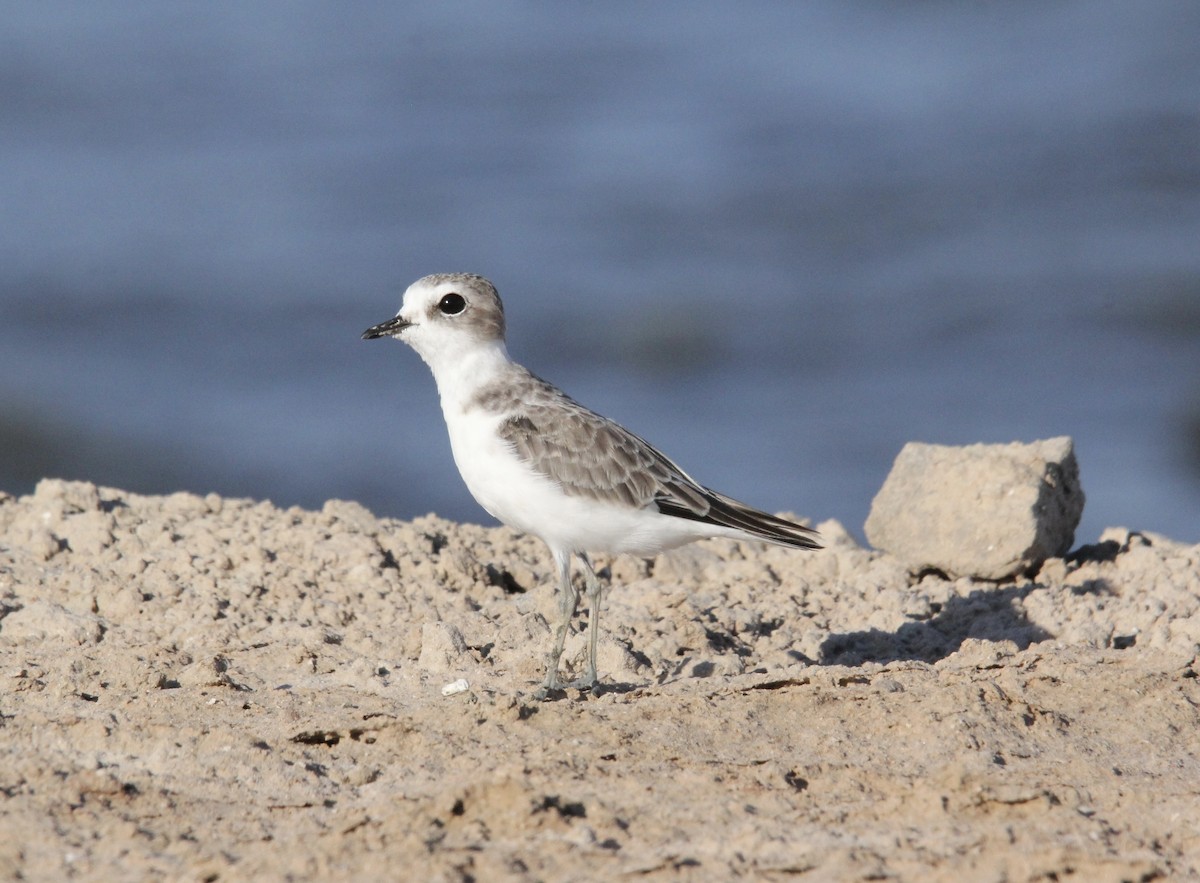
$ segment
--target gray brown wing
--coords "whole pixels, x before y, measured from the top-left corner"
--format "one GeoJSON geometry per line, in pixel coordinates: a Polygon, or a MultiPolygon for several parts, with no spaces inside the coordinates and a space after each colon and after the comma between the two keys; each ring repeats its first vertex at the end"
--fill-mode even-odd
{"type": "Polygon", "coordinates": [[[534,470],[556,482],[566,493],[638,508],[654,507],[666,515],[739,529],[764,540],[802,548],[820,548],[811,529],[758,510],[702,486],[656,448],[614,422],[578,404],[549,384],[534,378],[539,386],[536,395],[525,398],[500,428],[500,434],[534,470]]]}

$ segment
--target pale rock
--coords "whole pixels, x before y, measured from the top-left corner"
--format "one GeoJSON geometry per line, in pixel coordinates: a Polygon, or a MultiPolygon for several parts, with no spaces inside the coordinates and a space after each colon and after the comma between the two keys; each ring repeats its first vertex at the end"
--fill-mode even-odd
{"type": "Polygon", "coordinates": [[[901,559],[912,573],[934,568],[952,577],[964,576],[990,580],[1002,580],[1035,570],[1046,559],[1064,555],[1070,548],[1085,504],[1071,438],[1065,436],[1026,444],[948,446],[910,442],[902,450],[873,504],[864,529],[871,544],[901,559]]]}
{"type": "Polygon", "coordinates": [[[468,650],[465,640],[460,630],[450,623],[438,621],[426,623],[421,628],[421,647],[418,665],[423,670],[440,672],[454,669],[468,650]]]}

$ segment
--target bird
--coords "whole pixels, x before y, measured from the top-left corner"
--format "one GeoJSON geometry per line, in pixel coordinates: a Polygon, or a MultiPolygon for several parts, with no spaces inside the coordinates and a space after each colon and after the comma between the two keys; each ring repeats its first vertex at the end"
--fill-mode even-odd
{"type": "Polygon", "coordinates": [[[820,549],[817,530],[754,508],[704,486],[649,443],[617,423],[589,409],[511,359],[507,351],[505,311],[496,287],[483,276],[467,273],[444,273],[424,276],[407,288],[397,315],[362,332],[362,339],[395,338],[410,346],[428,366],[435,380],[455,462],[472,497],[492,516],[515,530],[540,537],[550,550],[557,570],[558,618],[538,699],[553,697],[569,686],[598,693],[597,648],[602,588],[589,554],[651,556],[696,540],[718,537],[755,541],[807,550],[820,549]],[[582,678],[564,685],[558,673],[565,639],[581,597],[572,580],[572,557],[580,562],[590,607],[587,668],[582,678]]]}

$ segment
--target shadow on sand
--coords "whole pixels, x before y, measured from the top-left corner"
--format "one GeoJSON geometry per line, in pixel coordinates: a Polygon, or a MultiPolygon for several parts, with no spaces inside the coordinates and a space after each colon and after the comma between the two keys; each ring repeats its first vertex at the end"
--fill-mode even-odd
{"type": "Polygon", "coordinates": [[[1034,583],[1026,583],[1021,585],[978,589],[963,597],[953,597],[943,605],[934,605],[934,614],[926,620],[907,622],[891,633],[875,629],[831,635],[821,645],[819,663],[826,665],[857,665],[866,662],[886,663],[905,660],[935,662],[957,651],[965,639],[972,638],[991,642],[1013,641],[1020,650],[1054,636],[1028,620],[1018,603],[1028,595],[1044,587],[1034,583]]]}

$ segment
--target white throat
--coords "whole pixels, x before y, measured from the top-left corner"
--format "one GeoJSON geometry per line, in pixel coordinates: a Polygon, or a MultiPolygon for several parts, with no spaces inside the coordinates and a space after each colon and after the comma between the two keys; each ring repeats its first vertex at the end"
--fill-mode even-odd
{"type": "Polygon", "coordinates": [[[443,409],[448,414],[453,411],[462,412],[474,399],[479,390],[492,384],[507,372],[512,365],[503,340],[484,343],[470,340],[468,346],[444,348],[432,353],[418,351],[424,361],[429,365],[437,386],[443,409]]]}

